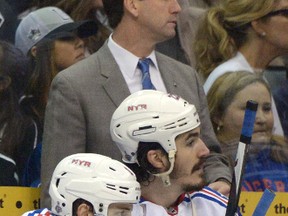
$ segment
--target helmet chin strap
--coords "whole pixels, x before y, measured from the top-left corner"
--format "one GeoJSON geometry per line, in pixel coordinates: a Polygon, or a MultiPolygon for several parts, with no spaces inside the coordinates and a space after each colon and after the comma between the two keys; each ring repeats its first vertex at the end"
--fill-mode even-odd
{"type": "Polygon", "coordinates": [[[167,187],[171,185],[169,174],[171,173],[174,167],[175,158],[176,150],[170,150],[168,153],[168,158],[170,163],[170,167],[168,171],[162,173],[154,174],[153,174],[154,176],[161,177],[163,183],[165,187],[167,187]]]}

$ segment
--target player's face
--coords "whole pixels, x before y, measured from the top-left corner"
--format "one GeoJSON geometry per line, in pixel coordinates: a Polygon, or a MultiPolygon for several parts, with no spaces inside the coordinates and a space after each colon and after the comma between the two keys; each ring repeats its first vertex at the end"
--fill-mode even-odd
{"type": "Polygon", "coordinates": [[[133,205],[132,204],[124,203],[113,203],[109,205],[108,212],[108,216],[131,216],[132,208],[133,205]]]}
{"type": "Polygon", "coordinates": [[[187,192],[189,191],[202,189],[205,184],[204,171],[204,162],[209,153],[209,150],[204,143],[200,138],[200,127],[199,127],[180,135],[176,139],[176,144],[177,150],[175,162],[173,171],[170,175],[171,180],[175,180],[175,184],[181,185],[182,189],[187,192]]]}
{"type": "Polygon", "coordinates": [[[255,100],[258,104],[258,109],[256,114],[256,118],[252,138],[252,143],[266,143],[270,141],[272,135],[273,123],[273,116],[271,108],[271,96],[267,88],[263,84],[259,83],[254,83],[249,85],[235,95],[235,97],[231,103],[228,107],[226,112],[223,118],[223,128],[219,131],[223,131],[224,135],[228,142],[233,139],[238,138],[239,139],[242,128],[243,121],[244,117],[246,104],[247,100],[255,100]]]}

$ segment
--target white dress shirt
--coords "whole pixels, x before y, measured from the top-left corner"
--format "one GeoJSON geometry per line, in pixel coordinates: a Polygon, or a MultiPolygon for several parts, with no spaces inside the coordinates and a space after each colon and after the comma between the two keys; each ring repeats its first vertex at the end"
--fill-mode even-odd
{"type": "MultiPolygon", "coordinates": [[[[112,38],[112,34],[111,34],[108,40],[108,46],[120,69],[130,91],[130,93],[133,93],[142,90],[142,73],[138,67],[137,66],[138,62],[140,58],[136,56],[116,43],[112,38]]],[[[163,92],[167,92],[166,88],[159,70],[155,54],[155,51],[151,51],[153,52],[148,56],[145,58],[150,58],[152,62],[149,67],[151,80],[153,84],[156,89],[163,92]]]]}

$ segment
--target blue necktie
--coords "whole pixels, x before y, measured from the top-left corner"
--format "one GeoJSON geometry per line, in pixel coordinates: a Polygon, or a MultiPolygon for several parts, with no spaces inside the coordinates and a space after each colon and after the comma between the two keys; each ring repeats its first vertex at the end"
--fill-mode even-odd
{"type": "Polygon", "coordinates": [[[151,61],[151,59],[149,58],[143,58],[145,59],[140,59],[138,63],[138,66],[142,73],[142,89],[151,89],[155,90],[155,88],[151,81],[149,70],[149,65],[151,61]]]}

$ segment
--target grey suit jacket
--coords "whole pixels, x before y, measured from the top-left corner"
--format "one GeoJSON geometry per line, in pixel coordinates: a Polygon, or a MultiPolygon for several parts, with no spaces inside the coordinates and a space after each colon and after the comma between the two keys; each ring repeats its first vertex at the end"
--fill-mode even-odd
{"type": "MultiPolygon", "coordinates": [[[[42,186],[41,207],[50,207],[48,191],[49,182],[54,169],[59,161],[68,155],[81,152],[90,152],[102,154],[120,160],[120,152],[112,141],[109,132],[111,117],[116,108],[130,93],[122,74],[109,49],[106,43],[99,51],[89,57],[61,72],[55,77],[52,83],[48,102],[46,110],[43,139],[41,177],[42,186]]],[[[199,113],[203,138],[206,144],[214,151],[221,152],[211,125],[204,92],[195,72],[191,67],[187,66],[157,52],[156,56],[161,74],[168,92],[179,95],[195,105],[199,113]]],[[[215,170],[211,174],[211,180],[216,180],[217,178],[224,177],[230,178],[230,171],[222,161],[223,157],[214,157],[212,164],[215,170]]]]}

